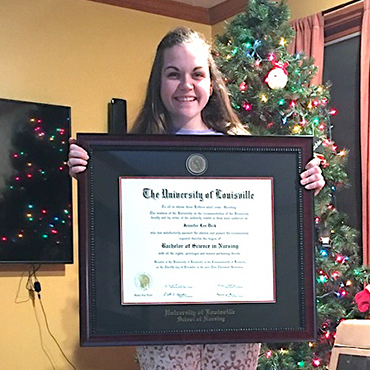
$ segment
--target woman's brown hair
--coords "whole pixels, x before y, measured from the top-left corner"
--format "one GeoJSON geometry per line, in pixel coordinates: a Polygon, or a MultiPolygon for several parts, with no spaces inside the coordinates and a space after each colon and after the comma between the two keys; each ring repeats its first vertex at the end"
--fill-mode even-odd
{"type": "Polygon", "coordinates": [[[208,60],[212,89],[212,93],[207,104],[202,112],[202,117],[203,121],[208,128],[227,134],[248,134],[248,131],[244,128],[231,106],[227,90],[221,74],[216,65],[210,51],[210,47],[205,38],[195,31],[185,27],[179,27],[166,34],[159,44],[157,48],[148,84],[144,103],[131,131],[131,133],[146,134],[165,134],[171,132],[171,123],[167,111],[162,102],[160,93],[161,79],[161,73],[164,61],[164,51],[176,45],[181,45],[185,43],[198,42],[202,44],[208,50],[208,60]]]}

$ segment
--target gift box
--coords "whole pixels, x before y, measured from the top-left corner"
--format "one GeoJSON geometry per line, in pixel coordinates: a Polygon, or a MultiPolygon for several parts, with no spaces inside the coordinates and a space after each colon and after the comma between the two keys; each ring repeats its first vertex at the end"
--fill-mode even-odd
{"type": "Polygon", "coordinates": [[[329,366],[329,370],[370,370],[370,320],[364,320],[346,320],[340,323],[337,328],[336,338],[332,352],[329,366]]]}

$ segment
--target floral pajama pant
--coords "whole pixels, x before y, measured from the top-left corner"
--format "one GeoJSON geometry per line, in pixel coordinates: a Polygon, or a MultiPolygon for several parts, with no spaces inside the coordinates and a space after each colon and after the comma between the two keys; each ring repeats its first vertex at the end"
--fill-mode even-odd
{"type": "Polygon", "coordinates": [[[140,364],[141,370],[256,370],[260,347],[260,343],[250,343],[248,344],[218,344],[196,345],[179,345],[157,346],[143,346],[137,347],[137,354],[140,364]]]}

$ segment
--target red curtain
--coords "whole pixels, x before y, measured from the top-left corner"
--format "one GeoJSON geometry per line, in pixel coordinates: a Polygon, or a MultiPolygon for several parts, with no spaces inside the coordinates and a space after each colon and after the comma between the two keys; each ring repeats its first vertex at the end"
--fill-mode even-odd
{"type": "Polygon", "coordinates": [[[311,82],[311,85],[318,85],[322,83],[324,51],[324,16],[320,13],[315,14],[315,15],[292,21],[292,26],[296,33],[295,38],[289,46],[288,50],[291,54],[303,52],[308,56],[315,58],[315,64],[318,68],[318,72],[311,82]]]}

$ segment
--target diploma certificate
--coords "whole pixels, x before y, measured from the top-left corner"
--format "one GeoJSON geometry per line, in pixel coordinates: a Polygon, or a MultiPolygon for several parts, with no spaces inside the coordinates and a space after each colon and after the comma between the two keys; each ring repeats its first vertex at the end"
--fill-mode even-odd
{"type": "Polygon", "coordinates": [[[268,137],[208,135],[129,135],[77,134],[78,143],[90,153],[89,165],[78,181],[80,313],[81,346],[129,345],[161,345],[219,343],[289,342],[314,340],[317,329],[315,321],[314,229],[313,194],[300,185],[300,174],[312,156],[312,137],[268,137]]]}
{"type": "Polygon", "coordinates": [[[121,270],[122,304],[167,304],[217,302],[275,302],[275,297],[273,207],[273,178],[150,178],[120,177],[121,251],[121,270]]]}

